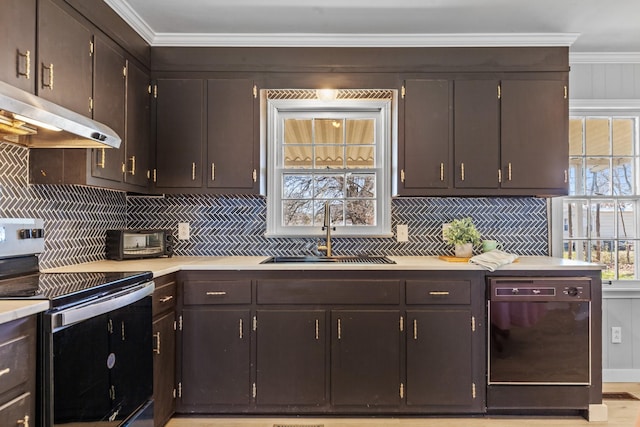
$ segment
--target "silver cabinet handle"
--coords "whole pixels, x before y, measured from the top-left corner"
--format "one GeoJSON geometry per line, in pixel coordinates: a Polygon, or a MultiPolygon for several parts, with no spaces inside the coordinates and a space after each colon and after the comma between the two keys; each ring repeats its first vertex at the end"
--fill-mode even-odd
{"type": "Polygon", "coordinates": [[[171,295],[167,296],[166,296],[159,299],[160,302],[163,303],[167,302],[173,299],[173,296],[171,295]]]}
{"type": "Polygon", "coordinates": [[[18,76],[23,76],[28,80],[30,79],[31,59],[30,51],[28,50],[23,54],[18,49],[17,53],[18,57],[18,63],[21,56],[22,57],[24,58],[25,68],[24,72],[19,71],[19,65],[18,67],[18,73],[17,71],[18,76]]]}
{"type": "Polygon", "coordinates": [[[195,181],[196,179],[196,164],[194,161],[192,164],[192,181],[195,181]]]}
{"type": "Polygon", "coordinates": [[[16,421],[16,423],[25,427],[29,427],[29,416],[27,415],[25,415],[23,419],[20,419],[16,421]]]}
{"type": "Polygon", "coordinates": [[[211,167],[211,180],[214,181],[215,181],[215,163],[212,162],[211,167]]]}
{"type": "Polygon", "coordinates": [[[436,296],[446,296],[450,294],[448,291],[431,291],[430,290],[429,295],[436,296]]]}
{"type": "Polygon", "coordinates": [[[508,181],[511,181],[512,179],[512,164],[510,163],[508,163],[508,181]]]}
{"type": "Polygon", "coordinates": [[[243,319],[239,319],[239,338],[242,339],[243,339],[243,319]]]}
{"type": "Polygon", "coordinates": [[[315,339],[318,340],[319,340],[319,319],[315,319],[315,339]]]}
{"type": "Polygon", "coordinates": [[[413,322],[413,339],[416,340],[417,340],[418,336],[418,330],[417,319],[414,319],[413,322]]]}
{"type": "Polygon", "coordinates": [[[337,339],[340,340],[341,338],[341,320],[339,317],[337,320],[337,339]]]}
{"type": "Polygon", "coordinates": [[[444,181],[444,163],[440,163],[440,180],[443,181],[444,181]]]}
{"type": "Polygon", "coordinates": [[[135,176],[136,168],[136,157],[135,155],[130,157],[131,164],[131,168],[129,172],[132,176],[135,176]]]}
{"type": "Polygon", "coordinates": [[[0,376],[7,374],[9,374],[11,370],[10,368],[6,368],[0,371],[0,376]]]}
{"type": "Polygon", "coordinates": [[[461,163],[461,181],[464,181],[465,179],[465,168],[464,163],[461,163]]]}
{"type": "Polygon", "coordinates": [[[54,64],[51,63],[49,66],[42,64],[42,86],[43,88],[47,88],[51,90],[53,90],[54,86],[54,64]],[[46,84],[44,78],[45,70],[48,70],[49,77],[48,82],[46,84]]]}
{"type": "Polygon", "coordinates": [[[223,296],[227,294],[225,291],[210,291],[205,293],[207,294],[205,295],[212,296],[223,296]]]}

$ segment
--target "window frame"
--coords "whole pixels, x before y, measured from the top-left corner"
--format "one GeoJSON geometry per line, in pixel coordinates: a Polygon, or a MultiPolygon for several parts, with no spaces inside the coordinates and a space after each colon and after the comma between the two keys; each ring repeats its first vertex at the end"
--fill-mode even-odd
{"type": "Polygon", "coordinates": [[[376,226],[350,225],[336,225],[332,234],[337,237],[393,237],[391,229],[391,184],[393,129],[392,119],[393,99],[341,99],[330,101],[322,101],[311,99],[266,99],[267,147],[267,212],[266,237],[321,237],[326,233],[318,226],[283,226],[282,221],[282,178],[284,174],[299,171],[303,173],[310,173],[319,169],[284,169],[282,154],[284,117],[299,112],[317,119],[334,118],[336,114],[347,115],[353,111],[355,119],[361,119],[363,112],[375,119],[376,133],[375,149],[376,155],[374,168],[328,169],[328,173],[337,172],[347,173],[351,170],[354,174],[373,171],[376,175],[376,226]]]}
{"type": "MultiPolygon", "coordinates": [[[[578,194],[561,197],[552,198],[550,216],[551,256],[564,258],[564,202],[570,200],[581,201],[585,200],[589,201],[602,200],[617,202],[633,201],[635,212],[635,221],[636,237],[629,239],[621,238],[617,226],[613,237],[594,237],[590,235],[586,238],[579,238],[586,241],[607,240],[617,241],[626,240],[633,240],[637,242],[634,257],[635,279],[607,279],[602,281],[611,285],[636,286],[640,285],[640,137],[640,101],[632,100],[570,100],[569,117],[599,117],[611,119],[621,118],[635,118],[635,124],[635,144],[633,157],[635,194],[629,195],[610,195],[602,196],[582,194],[578,194]]],[[[612,158],[617,157],[612,153],[612,158]]],[[[616,259],[616,271],[618,258],[616,259]]]]}

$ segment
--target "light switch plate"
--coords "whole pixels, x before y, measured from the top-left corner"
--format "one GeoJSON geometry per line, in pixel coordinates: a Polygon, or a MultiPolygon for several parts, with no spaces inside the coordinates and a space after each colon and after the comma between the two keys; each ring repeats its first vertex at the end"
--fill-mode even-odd
{"type": "Polygon", "coordinates": [[[621,327],[611,327],[611,342],[614,343],[622,343],[622,334],[621,327]]]}
{"type": "Polygon", "coordinates": [[[178,239],[181,240],[188,240],[190,237],[190,226],[188,222],[184,222],[182,223],[178,223],[178,239]]]}
{"type": "Polygon", "coordinates": [[[397,241],[400,242],[407,242],[408,240],[408,225],[406,224],[398,224],[396,229],[397,235],[397,241]]]}
{"type": "Polygon", "coordinates": [[[450,227],[450,223],[443,223],[442,226],[442,238],[444,242],[448,242],[449,241],[447,237],[445,237],[445,230],[450,227]]]}

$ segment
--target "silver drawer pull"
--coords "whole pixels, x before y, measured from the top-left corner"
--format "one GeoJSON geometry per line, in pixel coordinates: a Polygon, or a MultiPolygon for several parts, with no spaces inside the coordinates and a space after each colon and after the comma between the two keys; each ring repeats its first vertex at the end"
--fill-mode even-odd
{"type": "Polygon", "coordinates": [[[25,427],[29,427],[29,416],[27,415],[25,415],[23,419],[18,419],[16,423],[25,427]]]}
{"type": "Polygon", "coordinates": [[[161,334],[160,332],[156,332],[158,333],[154,334],[156,338],[156,348],[153,349],[153,352],[159,355],[160,353],[161,334]]]}
{"type": "Polygon", "coordinates": [[[173,299],[173,297],[171,294],[170,296],[166,296],[159,299],[160,302],[163,303],[167,302],[173,299]]]}
{"type": "Polygon", "coordinates": [[[227,294],[225,291],[210,291],[205,293],[207,294],[205,295],[214,296],[223,296],[227,294]]]}
{"type": "Polygon", "coordinates": [[[449,295],[449,292],[447,291],[431,291],[430,290],[429,295],[438,296],[445,296],[449,295]]]}
{"type": "Polygon", "coordinates": [[[0,371],[0,376],[7,374],[9,374],[11,370],[10,368],[7,368],[0,371]]]}

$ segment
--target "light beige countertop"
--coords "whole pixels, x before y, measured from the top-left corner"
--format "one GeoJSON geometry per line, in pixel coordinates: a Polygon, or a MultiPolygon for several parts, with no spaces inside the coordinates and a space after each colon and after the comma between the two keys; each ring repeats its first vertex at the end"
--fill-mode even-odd
{"type": "MultiPolygon", "coordinates": [[[[80,264],[46,270],[43,272],[79,272],[118,271],[122,272],[143,271],[152,271],[155,277],[183,270],[332,270],[476,270],[481,271],[482,267],[464,262],[450,262],[444,261],[435,256],[389,256],[396,264],[310,263],[286,263],[260,264],[269,257],[260,256],[183,257],[176,256],[171,258],[155,258],[151,259],[118,261],[106,260],[80,264]]],[[[600,270],[601,266],[596,264],[550,257],[535,257],[526,256],[518,258],[516,262],[501,267],[498,271],[543,270],[600,270]]]]}
{"type": "Polygon", "coordinates": [[[45,300],[0,300],[0,324],[2,324],[25,317],[45,311],[49,308],[49,302],[45,300]]]}

